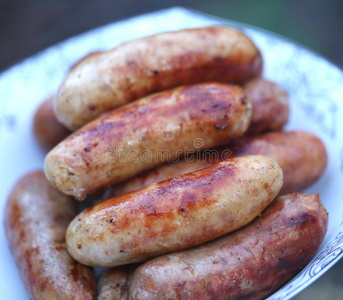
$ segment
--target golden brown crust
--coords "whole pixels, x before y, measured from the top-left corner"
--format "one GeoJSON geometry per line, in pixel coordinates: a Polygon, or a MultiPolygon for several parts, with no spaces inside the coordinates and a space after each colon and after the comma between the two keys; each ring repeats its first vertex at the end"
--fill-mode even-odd
{"type": "MultiPolygon", "coordinates": [[[[246,134],[255,134],[267,131],[271,131],[280,129],[285,125],[288,120],[289,109],[288,108],[288,94],[279,86],[275,83],[261,78],[255,78],[247,83],[244,87],[245,92],[252,105],[252,121],[248,129],[246,134]]],[[[68,136],[71,132],[58,122],[53,110],[53,96],[40,105],[35,114],[33,127],[35,136],[40,145],[47,151],[51,149],[68,136]]],[[[100,52],[94,52],[96,53],[91,53],[82,59],[83,60],[100,52]]]]}
{"type": "Polygon", "coordinates": [[[32,299],[81,299],[95,299],[95,280],[93,270],[74,261],[67,252],[65,242],[65,234],[68,224],[77,213],[75,203],[73,199],[60,193],[51,186],[45,178],[44,173],[39,171],[30,173],[20,179],[11,192],[5,210],[5,227],[8,241],[27,291],[32,299]]]}
{"type": "Polygon", "coordinates": [[[46,100],[40,105],[35,113],[33,123],[33,131],[36,139],[42,148],[47,151],[51,149],[68,136],[71,132],[58,122],[53,110],[53,97],[51,97],[46,100]]]}
{"type": "Polygon", "coordinates": [[[183,158],[176,162],[164,164],[153,169],[145,172],[107,189],[98,196],[98,200],[104,200],[145,187],[153,183],[157,182],[180,175],[196,171],[208,167],[214,163],[229,157],[238,157],[246,155],[266,155],[272,157],[280,166],[283,171],[284,183],[280,194],[299,192],[314,183],[324,173],[327,163],[327,153],[324,145],[320,139],[312,134],[302,131],[291,131],[289,132],[279,132],[269,133],[258,136],[245,138],[232,144],[219,149],[209,150],[197,155],[190,155],[185,159],[183,158]]]}
{"type": "Polygon", "coordinates": [[[208,27],[163,33],[125,43],[109,51],[92,55],[72,68],[62,84],[55,99],[55,107],[59,121],[70,129],[75,130],[104,112],[146,95],[159,91],[185,84],[190,84],[207,81],[213,81],[241,83],[260,75],[262,70],[262,58],[260,52],[249,38],[242,33],[232,28],[221,26],[208,27]]]}
{"type": "Polygon", "coordinates": [[[103,270],[99,276],[98,285],[98,300],[128,300],[128,290],[130,281],[132,276],[134,272],[138,266],[136,263],[131,265],[127,265],[103,270]]]}
{"type": "Polygon", "coordinates": [[[137,269],[131,280],[129,295],[129,299],[147,299],[151,300],[160,299],[264,299],[280,287],[302,269],[314,255],[325,235],[328,221],[327,212],[316,195],[290,194],[277,198],[263,213],[247,226],[235,232],[217,240],[191,249],[159,257],[144,264],[137,269]]]}
{"type": "Polygon", "coordinates": [[[69,253],[77,260],[82,263],[95,266],[113,266],[142,261],[155,256],[194,246],[216,238],[243,226],[252,220],[272,201],[279,191],[282,185],[282,172],[278,165],[271,159],[265,156],[247,156],[225,161],[206,169],[153,184],[143,189],[107,200],[83,211],[69,225],[66,236],[66,240],[69,253]]]}
{"type": "Polygon", "coordinates": [[[151,95],[102,115],[71,135],[65,140],[49,152],[45,160],[45,173],[50,182],[60,190],[82,201],[87,194],[127,179],[143,171],[151,168],[165,161],[173,159],[187,152],[209,148],[228,143],[242,135],[249,125],[251,116],[251,106],[241,87],[220,83],[204,83],[195,85],[185,86],[151,95]]]}

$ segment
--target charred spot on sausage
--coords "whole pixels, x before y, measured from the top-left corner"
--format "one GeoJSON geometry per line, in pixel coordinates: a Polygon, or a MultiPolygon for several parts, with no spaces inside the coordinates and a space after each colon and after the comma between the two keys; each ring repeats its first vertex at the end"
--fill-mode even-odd
{"type": "Polygon", "coordinates": [[[216,125],[215,128],[217,130],[223,130],[227,128],[228,126],[228,124],[223,124],[225,125],[216,125]]]}

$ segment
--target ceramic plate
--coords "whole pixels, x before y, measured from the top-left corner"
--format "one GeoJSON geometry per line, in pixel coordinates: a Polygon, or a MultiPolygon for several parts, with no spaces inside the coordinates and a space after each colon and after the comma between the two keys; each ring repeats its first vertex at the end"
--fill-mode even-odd
{"type": "MultiPolygon", "coordinates": [[[[125,41],[159,32],[217,24],[225,24],[239,28],[252,38],[262,51],[265,62],[264,76],[275,81],[289,91],[291,100],[291,114],[287,129],[303,129],[314,133],[320,137],[326,145],[329,155],[329,163],[326,172],[318,182],[309,188],[306,192],[319,193],[323,202],[329,213],[329,224],[327,234],[314,259],[293,279],[272,295],[269,299],[289,299],[320,277],[342,256],[343,244],[343,120],[343,73],[331,63],[309,50],[275,34],[246,25],[217,18],[181,8],[174,8],[140,16],[99,28],[73,38],[45,50],[0,74],[0,165],[1,169],[0,200],[0,211],[3,212],[6,198],[14,184],[24,173],[34,169],[42,169],[43,165],[44,153],[35,142],[32,131],[32,119],[35,111],[41,101],[55,92],[69,67],[78,59],[91,51],[111,48],[125,41]]],[[[9,300],[29,299],[21,282],[18,271],[8,248],[3,226],[0,226],[1,247],[0,256],[0,282],[1,298],[9,300]]],[[[3,213],[0,216],[3,225],[3,213]]]]}

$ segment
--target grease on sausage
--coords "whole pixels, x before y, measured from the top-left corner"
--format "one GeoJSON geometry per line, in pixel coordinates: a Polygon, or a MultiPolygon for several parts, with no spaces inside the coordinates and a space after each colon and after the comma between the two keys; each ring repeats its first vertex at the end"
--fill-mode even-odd
{"type": "Polygon", "coordinates": [[[251,117],[251,104],[240,87],[221,83],[204,83],[195,85],[185,86],[151,95],[102,115],[71,135],[49,152],[45,160],[45,173],[50,182],[61,191],[82,200],[90,193],[117,183],[168,160],[178,157],[187,152],[209,148],[225,144],[243,135],[249,125],[251,117]]]}
{"type": "Polygon", "coordinates": [[[132,277],[129,292],[129,299],[143,300],[166,299],[213,299],[217,300],[224,299],[264,299],[289,280],[309,263],[322,241],[326,233],[328,220],[327,213],[317,195],[290,194],[278,198],[257,218],[252,223],[241,229],[217,240],[191,249],[159,257],[144,264],[137,269],[132,277]]]}
{"type": "Polygon", "coordinates": [[[58,120],[71,130],[77,129],[104,112],[152,93],[185,84],[189,84],[207,81],[213,81],[241,83],[261,74],[262,66],[262,57],[260,52],[254,44],[247,36],[233,28],[221,26],[208,27],[163,33],[125,43],[109,51],[95,54],[83,60],[71,70],[60,87],[55,99],[55,107],[58,120]]]}
{"type": "Polygon", "coordinates": [[[285,194],[295,192],[299,192],[314,183],[324,173],[327,163],[327,154],[325,146],[319,138],[310,133],[302,131],[292,131],[288,132],[275,132],[253,137],[247,137],[235,142],[231,145],[217,149],[205,150],[204,152],[190,155],[175,162],[162,165],[138,175],[128,180],[113,186],[105,190],[99,195],[97,200],[104,200],[145,187],[153,183],[161,181],[176,176],[200,170],[224,159],[238,157],[246,155],[266,155],[271,157],[279,164],[283,171],[283,186],[280,193],[285,194]]]}
{"type": "Polygon", "coordinates": [[[8,199],[5,210],[5,228],[10,247],[26,289],[32,299],[59,299],[67,300],[78,299],[82,300],[95,299],[95,277],[92,269],[78,263],[71,258],[67,251],[65,243],[65,235],[68,224],[75,216],[77,212],[75,203],[73,199],[55,190],[46,179],[43,172],[32,172],[20,179],[13,189],[8,199]]]}
{"type": "Polygon", "coordinates": [[[153,184],[143,189],[107,200],[83,211],[69,225],[66,236],[66,240],[69,253],[78,261],[86,265],[99,266],[114,266],[143,261],[155,256],[194,246],[216,238],[241,227],[253,220],[274,198],[278,193],[282,185],[282,171],[275,161],[265,156],[247,156],[224,161],[203,170],[173,178],[159,183],[153,184]]]}

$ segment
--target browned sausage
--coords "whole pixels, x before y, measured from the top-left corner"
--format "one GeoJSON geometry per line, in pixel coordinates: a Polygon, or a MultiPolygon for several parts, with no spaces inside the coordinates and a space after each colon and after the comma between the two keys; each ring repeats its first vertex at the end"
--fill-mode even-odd
{"type": "Polygon", "coordinates": [[[43,172],[32,172],[20,179],[13,189],[8,199],[5,211],[5,227],[8,241],[26,289],[32,299],[59,299],[64,300],[81,299],[95,299],[95,280],[93,270],[74,261],[67,252],[65,242],[65,233],[69,223],[77,213],[75,203],[73,199],[55,190],[46,179],[43,172]]]}
{"type": "Polygon", "coordinates": [[[242,33],[232,28],[221,26],[211,26],[213,27],[200,28],[163,33],[125,43],[109,51],[96,54],[84,59],[71,70],[60,87],[55,99],[55,106],[58,120],[68,128],[74,130],[80,127],[106,111],[152,93],[181,85],[210,81],[230,82],[241,83],[261,74],[262,66],[262,58],[260,52],[251,40],[242,33]]]}
{"type": "Polygon", "coordinates": [[[53,96],[43,102],[39,107],[35,113],[34,117],[33,126],[33,131],[36,139],[40,145],[44,150],[48,151],[58,144],[61,141],[68,136],[71,132],[58,122],[55,116],[53,109],[53,96]]]}
{"type": "MultiPolygon", "coordinates": [[[[275,83],[261,78],[257,78],[248,82],[245,86],[245,92],[252,104],[252,120],[247,132],[249,134],[253,134],[280,129],[287,123],[289,110],[288,105],[288,93],[275,83]]],[[[34,133],[37,140],[44,149],[49,150],[55,146],[71,133],[71,132],[58,122],[53,111],[53,96],[41,104],[35,114],[34,121],[34,133]]],[[[88,54],[83,60],[90,56],[94,55],[99,52],[88,54]]]]}
{"type": "MultiPolygon", "coordinates": [[[[33,123],[33,129],[34,135],[36,139],[40,145],[44,150],[48,151],[54,147],[72,132],[69,130],[58,121],[55,115],[54,108],[54,96],[51,96],[40,105],[35,113],[33,123]]],[[[100,51],[94,51],[96,52],[91,52],[76,62],[70,69],[71,70],[77,65],[83,61],[94,55],[101,53],[100,51]]]]}
{"type": "MultiPolygon", "coordinates": [[[[288,120],[288,94],[279,86],[277,84],[261,78],[256,78],[247,83],[245,87],[245,93],[250,100],[253,106],[252,117],[252,121],[247,131],[248,134],[253,134],[280,129],[285,125],[288,120]]],[[[71,133],[71,132],[58,122],[53,111],[53,97],[52,97],[41,104],[35,115],[34,122],[34,133],[37,140],[42,147],[47,150],[51,149],[71,133]]],[[[89,53],[84,59],[95,54],[96,53],[89,53]]]]}
{"type": "Polygon", "coordinates": [[[61,191],[82,201],[87,194],[127,179],[143,171],[151,168],[169,159],[175,158],[188,151],[199,150],[225,144],[241,136],[246,130],[249,125],[251,117],[251,106],[242,89],[238,86],[219,83],[204,83],[195,85],[181,87],[151,95],[102,115],[71,135],[49,152],[45,160],[45,173],[50,182],[61,191]]]}
{"type": "Polygon", "coordinates": [[[279,132],[269,133],[254,137],[244,138],[231,145],[219,149],[207,150],[201,154],[191,155],[176,162],[172,163],[168,163],[146,172],[138,175],[133,178],[105,190],[103,194],[98,196],[98,199],[103,200],[142,188],[154,183],[176,176],[199,170],[208,167],[214,163],[230,157],[237,157],[247,155],[267,155],[271,157],[279,164],[283,171],[284,179],[284,183],[280,194],[298,192],[308,187],[316,181],[323,173],[327,164],[327,153],[324,145],[319,138],[310,133],[302,131],[291,131],[289,132],[279,132]]]}
{"type": "Polygon", "coordinates": [[[69,225],[66,236],[67,247],[70,254],[78,261],[88,265],[108,267],[143,261],[152,257],[197,245],[216,238],[243,226],[255,218],[274,198],[278,193],[282,185],[282,171],[276,162],[266,156],[246,156],[221,162],[203,170],[178,177],[158,183],[137,191],[113,198],[87,209],[76,217],[69,225]]]}
{"type": "Polygon", "coordinates": [[[306,265],[314,255],[325,235],[328,221],[327,213],[318,196],[314,195],[294,194],[288,194],[277,199],[255,221],[243,228],[218,240],[197,247],[192,249],[162,256],[144,264],[137,269],[132,277],[129,292],[129,298],[138,300],[147,299],[151,300],[158,299],[218,299],[264,299],[288,281],[306,265]]]}
{"type": "Polygon", "coordinates": [[[255,134],[268,131],[280,130],[287,122],[289,114],[289,101],[288,93],[278,85],[275,83],[261,78],[257,78],[248,82],[244,87],[246,95],[250,100],[253,108],[251,125],[249,127],[247,134],[255,134]]]}
{"type": "Polygon", "coordinates": [[[134,271],[137,269],[138,264],[133,264],[131,265],[127,265],[103,270],[100,275],[98,283],[98,300],[128,300],[128,291],[129,283],[134,271]]]}
{"type": "Polygon", "coordinates": [[[299,192],[313,184],[323,173],[326,169],[328,157],[325,146],[321,140],[316,136],[310,133],[302,131],[292,131],[290,132],[271,133],[264,135],[262,139],[258,137],[241,141],[235,144],[231,149],[235,157],[240,156],[256,154],[262,154],[267,155],[274,159],[281,167],[284,175],[284,183],[282,188],[280,194],[299,192]]]}

